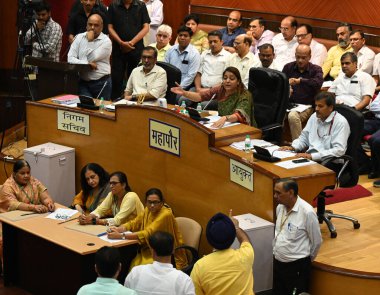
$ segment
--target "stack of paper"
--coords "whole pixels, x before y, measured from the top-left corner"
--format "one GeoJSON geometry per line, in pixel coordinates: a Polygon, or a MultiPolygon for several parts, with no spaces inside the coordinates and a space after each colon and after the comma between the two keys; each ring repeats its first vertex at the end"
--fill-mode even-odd
{"type": "Polygon", "coordinates": [[[62,95],[64,96],[55,97],[51,99],[52,102],[60,104],[67,105],[71,104],[80,103],[79,97],[76,95],[62,95]]]}

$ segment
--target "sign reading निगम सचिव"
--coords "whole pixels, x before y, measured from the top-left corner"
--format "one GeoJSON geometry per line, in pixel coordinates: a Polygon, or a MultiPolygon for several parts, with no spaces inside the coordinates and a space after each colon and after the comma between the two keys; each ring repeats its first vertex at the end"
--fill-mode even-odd
{"type": "Polygon", "coordinates": [[[230,159],[230,180],[246,188],[251,191],[253,191],[253,169],[239,162],[232,159],[230,159]]]}
{"type": "Polygon", "coordinates": [[[57,110],[57,128],[60,130],[86,135],[90,135],[90,132],[89,115],[73,112],[62,110],[57,110]]]}
{"type": "Polygon", "coordinates": [[[149,143],[150,147],[158,149],[175,155],[180,157],[180,128],[158,121],[149,118],[149,143]]]}

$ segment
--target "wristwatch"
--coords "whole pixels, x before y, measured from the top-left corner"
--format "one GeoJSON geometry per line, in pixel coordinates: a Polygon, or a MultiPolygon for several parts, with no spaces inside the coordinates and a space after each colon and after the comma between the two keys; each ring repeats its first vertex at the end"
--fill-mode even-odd
{"type": "Polygon", "coordinates": [[[124,232],[120,234],[123,236],[121,237],[124,241],[126,238],[126,236],[124,232]]]}
{"type": "Polygon", "coordinates": [[[137,100],[137,95],[133,94],[131,97],[132,102],[133,101],[137,100]]]}
{"type": "Polygon", "coordinates": [[[96,225],[96,217],[93,217],[92,220],[92,224],[95,225],[96,225]]]}

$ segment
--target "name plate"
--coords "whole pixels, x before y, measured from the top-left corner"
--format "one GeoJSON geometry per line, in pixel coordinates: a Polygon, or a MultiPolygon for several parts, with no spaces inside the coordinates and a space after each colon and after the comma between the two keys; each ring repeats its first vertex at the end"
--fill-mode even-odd
{"type": "Polygon", "coordinates": [[[67,111],[61,110],[57,110],[57,128],[60,130],[86,135],[90,135],[89,115],[83,114],[67,111]]]}
{"type": "Polygon", "coordinates": [[[248,190],[253,191],[253,169],[243,164],[232,159],[230,159],[230,180],[248,189],[248,190]]]}
{"type": "Polygon", "coordinates": [[[163,122],[157,121],[149,118],[149,143],[150,147],[158,149],[175,155],[180,156],[180,128],[173,126],[163,122]]]}

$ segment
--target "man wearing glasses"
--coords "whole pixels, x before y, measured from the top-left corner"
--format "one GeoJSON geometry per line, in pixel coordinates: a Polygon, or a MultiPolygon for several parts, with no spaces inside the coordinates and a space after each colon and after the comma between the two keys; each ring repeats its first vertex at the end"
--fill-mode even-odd
{"type": "Polygon", "coordinates": [[[301,44],[310,46],[311,50],[311,57],[310,62],[321,67],[327,56],[327,51],[326,47],[322,44],[318,42],[313,39],[312,28],[309,24],[300,24],[296,31],[296,36],[298,43],[298,44],[302,45],[301,44]]]}
{"type": "Polygon", "coordinates": [[[298,25],[297,20],[292,16],[286,16],[281,22],[279,29],[281,33],[276,35],[272,40],[272,44],[275,50],[275,59],[280,69],[282,69],[284,65],[295,60],[295,50],[298,44],[295,36],[296,32],[296,29],[298,25]]]}
{"type": "Polygon", "coordinates": [[[359,30],[355,30],[350,33],[350,38],[349,36],[351,47],[353,48],[354,52],[357,56],[358,60],[357,67],[358,69],[371,75],[372,74],[373,66],[375,55],[374,51],[369,48],[365,45],[365,36],[363,31],[359,30]]]}
{"type": "Polygon", "coordinates": [[[252,43],[250,50],[254,55],[258,56],[259,52],[258,46],[259,47],[264,44],[271,44],[274,36],[274,32],[265,29],[266,23],[264,19],[260,17],[258,18],[254,18],[250,20],[250,23],[248,27],[247,34],[248,35],[253,38],[252,43]]]}
{"type": "Polygon", "coordinates": [[[141,57],[142,66],[137,67],[132,71],[131,75],[128,80],[126,88],[125,87],[124,98],[127,100],[137,100],[139,96],[144,97],[144,100],[155,100],[161,97],[165,97],[166,92],[167,88],[167,78],[166,71],[161,67],[156,65],[158,52],[154,47],[148,46],[143,49],[141,57]]]}
{"type": "Polygon", "coordinates": [[[229,15],[227,21],[227,26],[219,31],[222,33],[222,38],[225,50],[229,51],[230,53],[234,53],[235,51],[233,44],[234,41],[237,36],[246,33],[244,29],[242,28],[241,27],[242,21],[242,17],[240,12],[238,11],[232,11],[229,15]]]}

